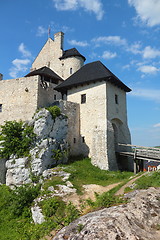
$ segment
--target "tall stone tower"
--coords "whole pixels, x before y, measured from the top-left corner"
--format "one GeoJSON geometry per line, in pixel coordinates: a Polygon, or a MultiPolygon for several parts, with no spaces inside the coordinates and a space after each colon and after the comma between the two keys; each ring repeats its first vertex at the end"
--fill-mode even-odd
{"type": "Polygon", "coordinates": [[[63,79],[65,80],[67,78],[78,70],[83,66],[85,60],[84,56],[80,54],[76,48],[69,49],[64,51],[64,45],[63,47],[64,41],[64,34],[63,32],[59,32],[54,34],[54,40],[50,38],[49,37],[47,41],[43,47],[34,61],[32,65],[31,71],[38,69],[45,66],[51,69],[63,79]]]}

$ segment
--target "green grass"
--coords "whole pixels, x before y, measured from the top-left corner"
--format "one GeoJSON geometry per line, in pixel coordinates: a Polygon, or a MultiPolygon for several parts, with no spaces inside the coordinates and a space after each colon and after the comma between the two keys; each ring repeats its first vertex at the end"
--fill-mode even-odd
{"type": "Polygon", "coordinates": [[[150,172],[140,178],[136,181],[135,182],[136,184],[135,189],[146,189],[150,187],[160,187],[160,171],[155,171],[157,172],[150,172]]]}
{"type": "Polygon", "coordinates": [[[30,208],[33,203],[33,201],[40,193],[40,189],[38,185],[37,187],[25,186],[21,187],[15,190],[11,190],[8,186],[2,185],[0,188],[0,239],[3,240],[38,240],[42,237],[47,234],[54,229],[59,229],[67,225],[74,220],[79,217],[79,212],[73,204],[71,203],[66,204],[61,198],[55,197],[42,201],[41,204],[42,210],[46,217],[46,222],[39,224],[35,225],[32,220],[30,208]]]}
{"type": "Polygon", "coordinates": [[[71,175],[69,179],[77,190],[79,192],[78,193],[82,194],[82,185],[89,184],[96,184],[104,186],[106,186],[113,183],[120,182],[127,179],[132,176],[134,175],[132,174],[134,173],[130,172],[110,171],[102,170],[97,167],[96,167],[91,164],[91,160],[89,158],[85,158],[85,159],[73,162],[69,164],[65,165],[62,165],[65,167],[65,171],[71,173],[71,175]]]}
{"type": "MultiPolygon", "coordinates": [[[[35,225],[31,217],[31,213],[30,209],[33,204],[33,200],[37,197],[41,196],[44,192],[47,192],[49,186],[54,186],[55,188],[57,184],[65,184],[59,176],[56,176],[46,181],[42,184],[43,192],[40,185],[34,186],[23,186],[14,190],[12,190],[8,187],[4,185],[0,186],[0,240],[37,240],[48,234],[53,230],[57,230],[67,225],[79,216],[80,213],[73,204],[69,203],[66,204],[61,198],[55,197],[44,200],[40,203],[40,205],[45,216],[46,222],[35,225]]],[[[129,177],[133,176],[133,173],[129,172],[113,172],[102,170],[92,165],[90,159],[86,158],[79,161],[73,162],[62,166],[64,171],[72,173],[69,179],[81,194],[83,189],[81,185],[90,184],[98,184],[104,186],[118,182],[122,183],[108,192],[99,195],[97,193],[95,202],[88,198],[87,203],[90,207],[91,211],[124,203],[127,201],[120,197],[114,195],[117,190],[128,181],[129,177]]],[[[155,172],[146,174],[136,181],[136,188],[140,189],[143,188],[147,188],[151,186],[156,187],[160,187],[160,172],[155,172]]],[[[58,171],[62,170],[61,166],[54,168],[58,171]]],[[[80,230],[83,226],[79,226],[80,230]]]]}
{"type": "Polygon", "coordinates": [[[52,187],[56,188],[56,185],[64,185],[65,184],[64,181],[62,181],[61,177],[57,176],[56,176],[52,177],[52,178],[45,181],[42,186],[45,191],[47,191],[50,186],[54,186],[52,187]]]}

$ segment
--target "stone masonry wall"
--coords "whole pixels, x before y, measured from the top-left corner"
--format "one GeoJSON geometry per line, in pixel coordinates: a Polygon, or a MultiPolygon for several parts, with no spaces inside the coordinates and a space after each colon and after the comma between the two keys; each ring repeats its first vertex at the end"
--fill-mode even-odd
{"type": "Polygon", "coordinates": [[[4,123],[4,121],[8,120],[27,120],[31,119],[33,115],[37,108],[38,83],[38,76],[33,76],[35,77],[21,78],[8,80],[4,80],[0,81],[0,104],[2,104],[2,110],[0,113],[0,125],[4,123]]]}
{"type": "Polygon", "coordinates": [[[67,101],[77,102],[80,106],[80,132],[81,142],[80,146],[82,154],[90,156],[93,164],[103,169],[108,169],[107,144],[106,146],[106,130],[107,132],[106,125],[106,85],[104,81],[102,82],[98,82],[87,85],[82,86],[78,88],[74,88],[68,91],[67,101]],[[86,103],[81,104],[81,94],[86,94],[86,103]]]}
{"type": "Polygon", "coordinates": [[[46,86],[48,87],[45,88],[41,85],[41,81],[39,81],[38,86],[38,91],[37,104],[37,108],[40,108],[49,106],[53,104],[55,97],[57,101],[61,99],[61,93],[58,92],[53,89],[57,86],[57,85],[53,83],[46,82],[46,86]]]}
{"type": "Polygon", "coordinates": [[[32,65],[32,70],[42,68],[40,67],[46,66],[50,68],[54,71],[60,76],[61,76],[61,62],[59,58],[62,56],[63,52],[63,51],[60,47],[58,39],[57,40],[58,42],[55,41],[50,38],[49,38],[46,43],[43,47],[39,53],[37,57],[34,61],[32,65]]]}
{"type": "Polygon", "coordinates": [[[47,87],[45,88],[41,85],[41,81],[39,76],[31,76],[33,77],[21,78],[17,79],[5,80],[0,81],[0,104],[2,104],[2,112],[0,112],[0,125],[1,125],[5,122],[3,121],[23,120],[21,121],[31,120],[33,116],[37,109],[51,105],[54,101],[54,95],[56,95],[56,99],[60,99],[61,95],[60,93],[54,90],[55,84],[47,82],[47,87]]]}
{"type": "MultiPolygon", "coordinates": [[[[107,100],[107,142],[108,156],[110,160],[109,165],[111,170],[114,169],[118,168],[118,164],[117,159],[115,153],[116,150],[118,150],[118,143],[125,143],[129,144],[131,143],[131,139],[130,132],[128,127],[127,118],[126,94],[127,93],[123,90],[111,84],[107,84],[107,89],[106,87],[108,99],[107,100]],[[118,100],[117,104],[115,100],[115,95],[117,95],[117,102],[118,100]]],[[[130,170],[132,170],[132,162],[128,159],[125,164],[126,167],[130,170]]]]}
{"type": "Polygon", "coordinates": [[[54,103],[59,106],[61,109],[62,113],[66,115],[68,120],[68,128],[67,137],[67,141],[69,145],[69,154],[72,156],[82,155],[81,139],[80,134],[80,108],[79,104],[67,101],[61,101],[63,100],[54,103]]]}
{"type": "Polygon", "coordinates": [[[77,56],[73,56],[73,57],[66,58],[61,60],[62,70],[61,76],[65,79],[69,77],[74,73],[77,71],[83,66],[84,62],[83,58],[77,56]],[[72,67],[72,72],[70,72],[70,70],[72,67]]]}
{"type": "Polygon", "coordinates": [[[32,70],[38,69],[44,66],[46,66],[53,70],[55,72],[61,77],[64,79],[68,78],[71,74],[70,75],[70,70],[72,67],[72,73],[76,72],[78,70],[83,66],[84,62],[83,58],[76,56],[70,57],[63,59],[60,60],[60,56],[61,58],[63,54],[63,33],[60,32],[54,35],[54,40],[50,38],[48,39],[46,43],[43,47],[34,61],[32,65],[32,70]]]}

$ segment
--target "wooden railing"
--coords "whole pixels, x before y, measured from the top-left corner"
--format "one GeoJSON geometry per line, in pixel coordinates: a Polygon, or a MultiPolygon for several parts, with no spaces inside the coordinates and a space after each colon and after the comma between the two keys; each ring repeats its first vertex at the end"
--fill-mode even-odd
{"type": "Polygon", "coordinates": [[[160,162],[160,148],[144,147],[135,145],[127,144],[123,144],[119,143],[118,145],[118,149],[117,153],[120,155],[124,156],[128,156],[133,157],[134,163],[134,172],[137,172],[137,164],[138,166],[137,160],[142,160],[153,161],[160,162]]]}

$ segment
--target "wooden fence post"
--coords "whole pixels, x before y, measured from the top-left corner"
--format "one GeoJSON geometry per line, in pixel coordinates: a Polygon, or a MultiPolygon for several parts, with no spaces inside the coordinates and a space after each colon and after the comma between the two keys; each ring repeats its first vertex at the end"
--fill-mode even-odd
{"type": "Polygon", "coordinates": [[[137,168],[136,155],[136,148],[135,146],[134,153],[134,158],[133,156],[134,160],[134,174],[138,173],[137,172],[137,168]]]}

